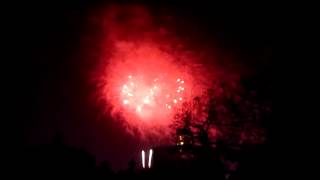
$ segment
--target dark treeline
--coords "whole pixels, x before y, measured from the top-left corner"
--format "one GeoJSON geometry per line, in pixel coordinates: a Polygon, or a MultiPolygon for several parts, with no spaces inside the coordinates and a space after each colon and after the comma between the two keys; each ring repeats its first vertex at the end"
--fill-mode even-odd
{"type": "Polygon", "coordinates": [[[130,160],[126,169],[118,171],[114,171],[111,164],[107,161],[97,162],[95,156],[84,150],[68,146],[63,141],[61,137],[56,136],[50,144],[34,145],[25,147],[19,157],[20,158],[16,164],[17,175],[32,178],[72,178],[101,179],[113,179],[122,177],[139,178],[149,178],[173,176],[182,177],[188,177],[193,176],[200,177],[204,177],[216,179],[262,179],[267,178],[268,170],[267,153],[268,151],[266,145],[251,145],[239,147],[229,147],[221,143],[216,144],[215,148],[201,147],[192,150],[186,148],[182,150],[176,146],[168,148],[161,148],[156,149],[155,158],[151,169],[141,169],[141,161],[130,160]],[[172,154],[171,158],[165,159],[169,156],[157,156],[163,149],[172,154]]]}

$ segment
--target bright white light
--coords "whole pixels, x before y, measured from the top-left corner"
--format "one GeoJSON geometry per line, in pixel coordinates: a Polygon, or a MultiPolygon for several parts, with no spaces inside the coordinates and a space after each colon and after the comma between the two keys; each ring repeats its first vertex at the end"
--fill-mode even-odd
{"type": "Polygon", "coordinates": [[[179,100],[182,101],[182,97],[180,97],[179,100]]]}
{"type": "Polygon", "coordinates": [[[180,80],[180,78],[178,78],[177,81],[178,83],[180,80]]]}
{"type": "Polygon", "coordinates": [[[147,97],[144,97],[146,98],[142,101],[146,104],[149,104],[150,102],[148,95],[147,97]]]}
{"type": "Polygon", "coordinates": [[[177,100],[175,99],[172,101],[175,103],[177,103],[177,100]]]}
{"type": "Polygon", "coordinates": [[[143,149],[141,153],[142,161],[142,167],[145,168],[145,153],[143,149]]]}
{"type": "Polygon", "coordinates": [[[181,83],[183,84],[184,82],[182,79],[181,83]]]}
{"type": "Polygon", "coordinates": [[[139,112],[141,112],[141,106],[137,106],[136,110],[139,112]]]}
{"type": "Polygon", "coordinates": [[[131,79],[132,77],[133,76],[129,75],[128,78],[131,79]]]}
{"type": "Polygon", "coordinates": [[[123,104],[128,104],[129,102],[126,98],[124,101],[123,99],[123,104]]]}
{"type": "Polygon", "coordinates": [[[180,86],[179,87],[178,89],[182,91],[184,90],[184,87],[180,86]]]}
{"type": "Polygon", "coordinates": [[[151,168],[151,163],[152,159],[153,151],[151,148],[149,151],[149,156],[148,167],[151,168]]]}

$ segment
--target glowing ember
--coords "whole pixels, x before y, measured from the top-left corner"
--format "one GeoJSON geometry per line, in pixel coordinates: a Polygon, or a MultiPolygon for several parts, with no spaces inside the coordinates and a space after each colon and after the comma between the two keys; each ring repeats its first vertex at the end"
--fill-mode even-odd
{"type": "Polygon", "coordinates": [[[170,110],[173,104],[178,104],[178,99],[182,102],[182,96],[186,96],[182,93],[179,94],[175,93],[171,93],[172,89],[178,89],[179,92],[184,90],[184,87],[173,81],[171,82],[163,78],[158,77],[152,82],[147,82],[148,77],[144,76],[133,76],[129,75],[128,78],[122,88],[120,97],[124,99],[122,103],[126,105],[129,104],[131,105],[127,108],[136,108],[136,111],[140,113],[147,109],[147,111],[160,110],[164,111],[165,109],[170,110]],[[130,84],[131,86],[126,85],[130,84]]]}
{"type": "Polygon", "coordinates": [[[129,101],[125,99],[124,101],[123,99],[123,104],[128,104],[129,102],[129,101]]]}

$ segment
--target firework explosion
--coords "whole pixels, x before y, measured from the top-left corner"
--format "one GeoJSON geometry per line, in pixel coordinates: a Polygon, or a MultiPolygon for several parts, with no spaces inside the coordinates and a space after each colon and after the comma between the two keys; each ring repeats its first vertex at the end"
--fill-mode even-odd
{"type": "Polygon", "coordinates": [[[189,66],[180,64],[175,58],[169,54],[158,49],[155,45],[145,44],[136,45],[127,42],[116,46],[118,50],[110,60],[111,62],[106,67],[104,78],[105,85],[102,94],[113,107],[115,112],[121,113],[129,124],[134,127],[146,127],[150,128],[154,127],[159,128],[160,126],[164,129],[170,125],[173,116],[176,112],[181,107],[184,102],[188,101],[201,92],[200,86],[204,86],[200,83],[201,74],[192,74],[192,70],[197,73],[197,68],[192,69],[192,63],[189,66]]]}
{"type": "MultiPolygon", "coordinates": [[[[157,30],[153,30],[151,19],[145,9],[138,7],[122,8],[118,9],[113,7],[106,16],[107,21],[106,30],[108,36],[105,41],[103,49],[102,62],[99,66],[100,72],[99,76],[100,92],[99,96],[112,107],[112,114],[117,116],[119,120],[119,113],[129,129],[136,129],[142,136],[152,134],[159,135],[163,137],[171,133],[170,126],[174,116],[184,103],[189,101],[201,93],[205,88],[208,81],[206,78],[207,73],[190,52],[181,51],[176,46],[176,40],[172,41],[168,38],[160,43],[157,39],[157,30]],[[128,16],[127,20],[117,21],[117,16],[121,16],[124,11],[128,16]],[[141,33],[141,29],[148,29],[148,33],[141,33]],[[139,39],[137,33],[142,34],[139,39]],[[136,28],[140,30],[135,33],[136,28]],[[143,34],[148,34],[147,37],[143,34]],[[125,30],[130,29],[131,31],[125,30]]],[[[160,32],[164,30],[162,27],[160,32]]]]}

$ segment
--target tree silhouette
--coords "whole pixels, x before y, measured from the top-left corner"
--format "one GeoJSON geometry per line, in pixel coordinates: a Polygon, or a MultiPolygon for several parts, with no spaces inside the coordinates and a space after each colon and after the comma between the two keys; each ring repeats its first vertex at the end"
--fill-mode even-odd
{"type": "Polygon", "coordinates": [[[256,91],[241,86],[239,81],[216,80],[213,87],[200,96],[195,97],[192,101],[184,103],[182,107],[176,115],[175,120],[174,127],[178,129],[190,129],[192,134],[194,137],[194,143],[204,146],[209,146],[216,143],[218,141],[223,141],[228,144],[233,144],[237,145],[244,144],[259,144],[265,142],[265,130],[262,123],[271,112],[270,101],[259,98],[256,91]]]}

